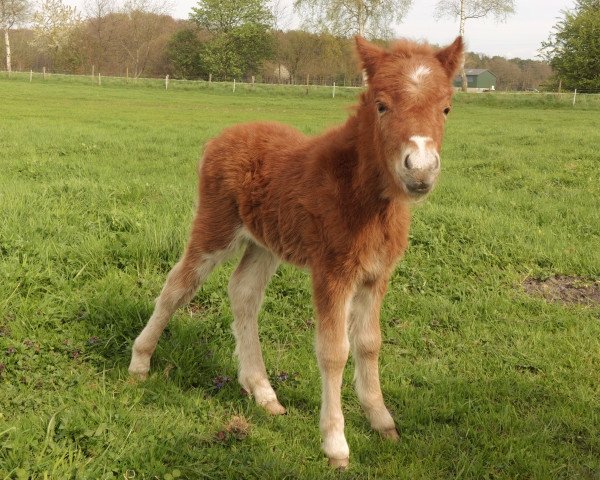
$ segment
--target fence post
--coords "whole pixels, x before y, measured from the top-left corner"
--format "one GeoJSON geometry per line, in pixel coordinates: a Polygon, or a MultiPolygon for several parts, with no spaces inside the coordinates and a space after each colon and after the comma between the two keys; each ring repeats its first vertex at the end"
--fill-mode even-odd
{"type": "Polygon", "coordinates": [[[212,73],[209,73],[209,77],[208,82],[209,87],[210,87],[212,80],[212,73]]]}
{"type": "Polygon", "coordinates": [[[95,65],[92,65],[92,72],[91,77],[93,83],[95,79],[95,65]]]}
{"type": "Polygon", "coordinates": [[[129,81],[129,70],[127,66],[126,68],[126,83],[130,82],[129,81]]]}
{"type": "Polygon", "coordinates": [[[234,77],[233,84],[233,91],[235,94],[236,84],[236,80],[234,77]]]}
{"type": "Polygon", "coordinates": [[[306,95],[308,95],[309,91],[309,74],[307,74],[306,79],[306,95]]]}
{"type": "Polygon", "coordinates": [[[577,89],[575,89],[573,99],[573,107],[575,106],[576,102],[577,93],[577,89]]]}
{"type": "Polygon", "coordinates": [[[255,82],[255,77],[254,75],[251,77],[252,81],[252,90],[254,90],[255,82]]]}
{"type": "Polygon", "coordinates": [[[169,76],[167,73],[165,80],[165,89],[168,90],[169,80],[169,76]]]}
{"type": "Polygon", "coordinates": [[[43,70],[43,79],[46,80],[46,68],[44,65],[43,70]]]}
{"type": "Polygon", "coordinates": [[[32,81],[32,77],[33,73],[31,69],[30,71],[30,75],[29,80],[31,84],[32,81]]]}
{"type": "Polygon", "coordinates": [[[332,98],[335,98],[336,84],[336,82],[333,82],[333,87],[332,98]]]}
{"type": "Polygon", "coordinates": [[[102,74],[98,73],[98,85],[101,85],[101,75],[102,74]]]}

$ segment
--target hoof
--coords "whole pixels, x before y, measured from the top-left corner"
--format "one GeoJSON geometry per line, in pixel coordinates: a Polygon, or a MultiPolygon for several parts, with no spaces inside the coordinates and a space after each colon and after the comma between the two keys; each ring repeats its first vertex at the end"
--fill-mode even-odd
{"type": "Polygon", "coordinates": [[[380,432],[381,436],[386,439],[395,442],[399,441],[399,435],[395,427],[391,429],[385,430],[380,432]]]}
{"type": "Polygon", "coordinates": [[[147,379],[148,377],[148,370],[143,370],[134,368],[130,366],[128,370],[128,371],[130,375],[133,379],[140,380],[142,381],[147,379]]]}
{"type": "Polygon", "coordinates": [[[286,413],[286,409],[276,400],[275,400],[265,403],[267,404],[262,405],[268,413],[275,416],[276,415],[283,415],[286,413]]]}
{"type": "Polygon", "coordinates": [[[130,376],[135,380],[144,381],[148,378],[148,372],[141,372],[129,371],[130,376]]]}
{"type": "Polygon", "coordinates": [[[330,467],[340,470],[345,470],[348,468],[349,462],[349,458],[340,459],[330,458],[329,457],[329,462],[328,462],[330,467]]]}
{"type": "Polygon", "coordinates": [[[150,369],[150,356],[137,353],[134,348],[128,370],[130,376],[139,380],[146,380],[150,369]]]}

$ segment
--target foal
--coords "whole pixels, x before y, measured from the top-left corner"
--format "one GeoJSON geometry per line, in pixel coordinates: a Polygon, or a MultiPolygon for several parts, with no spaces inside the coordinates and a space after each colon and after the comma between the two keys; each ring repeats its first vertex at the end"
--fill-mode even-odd
{"type": "Polygon", "coordinates": [[[402,41],[386,51],[357,37],[357,50],[369,80],[354,114],[343,125],[316,137],[307,137],[293,128],[273,123],[256,123],[231,127],[207,144],[199,175],[199,204],[186,250],[169,274],[148,324],[134,342],[129,373],[146,378],[158,339],[176,309],[189,301],[210,272],[240,246],[245,245],[244,254],[228,285],[234,318],[233,327],[239,364],[239,383],[271,414],[285,414],[267,377],[259,343],[257,317],[267,284],[281,260],[310,269],[317,318],[316,353],[322,380],[322,405],[320,423],[324,451],[333,466],[346,467],[349,457],[341,405],[342,374],[351,347],[356,361],[355,379],[358,398],[373,428],[391,440],[399,439],[394,422],[384,403],[378,375],[378,358],[381,342],[379,311],[393,267],[407,247],[411,202],[423,198],[433,187],[440,170],[439,152],[452,94],[452,80],[462,60],[463,46],[461,37],[439,52],[426,45],[402,41]]]}

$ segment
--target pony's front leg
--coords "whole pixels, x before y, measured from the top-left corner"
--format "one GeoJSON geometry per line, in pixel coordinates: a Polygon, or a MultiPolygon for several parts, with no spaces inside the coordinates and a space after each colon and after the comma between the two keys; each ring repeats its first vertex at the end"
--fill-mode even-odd
{"type": "Polygon", "coordinates": [[[341,404],[341,391],[343,371],[349,354],[349,344],[347,332],[347,323],[352,295],[351,287],[324,275],[316,274],[313,270],[313,293],[317,315],[316,354],[322,382],[322,400],[320,420],[320,428],[323,441],[322,446],[331,466],[339,468],[347,467],[349,460],[349,448],[344,433],[344,420],[341,404]]]}
{"type": "Polygon", "coordinates": [[[379,378],[378,363],[379,353],[381,346],[381,334],[379,321],[381,304],[387,285],[387,278],[383,278],[376,281],[363,284],[358,286],[352,302],[349,324],[349,332],[355,364],[355,384],[358,397],[372,428],[388,439],[395,440],[399,438],[394,421],[384,403],[379,378]]]}

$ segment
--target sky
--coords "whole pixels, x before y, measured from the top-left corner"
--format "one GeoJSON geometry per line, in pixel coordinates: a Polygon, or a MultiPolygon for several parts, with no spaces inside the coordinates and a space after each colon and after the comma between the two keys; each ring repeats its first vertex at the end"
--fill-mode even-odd
{"type": "MultiPolygon", "coordinates": [[[[467,21],[465,32],[467,50],[492,56],[497,55],[506,57],[535,58],[541,43],[547,39],[552,28],[561,16],[561,10],[573,8],[574,0],[516,0],[516,13],[503,23],[496,23],[492,18],[467,21]]],[[[458,21],[451,19],[434,20],[433,13],[437,0],[413,0],[413,5],[401,24],[393,26],[396,36],[428,41],[440,45],[450,43],[458,33],[458,21]]],[[[294,14],[292,6],[294,0],[279,0],[278,2],[283,12],[279,27],[285,29],[298,28],[301,20],[294,14]]],[[[197,0],[173,0],[171,14],[177,18],[186,18],[197,0]]],[[[85,0],[67,0],[66,3],[76,6],[80,9],[85,0]]]]}

